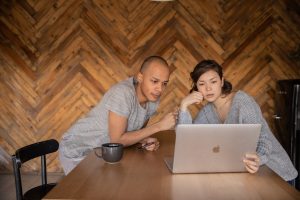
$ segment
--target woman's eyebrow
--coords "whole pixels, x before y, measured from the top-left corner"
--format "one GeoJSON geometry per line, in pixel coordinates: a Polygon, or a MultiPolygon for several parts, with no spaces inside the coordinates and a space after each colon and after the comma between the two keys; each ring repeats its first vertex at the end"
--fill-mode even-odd
{"type": "MultiPolygon", "coordinates": [[[[214,77],[210,79],[208,80],[210,81],[217,78],[218,77],[214,77]]],[[[204,82],[206,81],[200,80],[197,82],[204,82]]]]}

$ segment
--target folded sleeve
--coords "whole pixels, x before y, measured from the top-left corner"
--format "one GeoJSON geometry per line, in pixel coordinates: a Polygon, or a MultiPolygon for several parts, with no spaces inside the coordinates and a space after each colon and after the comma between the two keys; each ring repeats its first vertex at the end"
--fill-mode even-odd
{"type": "Polygon", "coordinates": [[[105,107],[109,110],[117,114],[128,118],[129,115],[133,105],[134,98],[131,91],[126,87],[122,87],[118,86],[120,87],[116,87],[110,91],[110,93],[105,103],[105,107]]]}

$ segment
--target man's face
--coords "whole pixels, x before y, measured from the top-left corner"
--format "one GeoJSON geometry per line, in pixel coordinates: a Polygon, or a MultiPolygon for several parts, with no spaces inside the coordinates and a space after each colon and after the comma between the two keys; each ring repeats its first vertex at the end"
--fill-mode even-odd
{"type": "Polygon", "coordinates": [[[141,73],[139,73],[138,78],[140,86],[140,94],[138,94],[139,101],[142,102],[151,101],[153,102],[158,100],[162,93],[165,89],[169,80],[169,77],[170,73],[168,68],[160,63],[155,61],[151,63],[150,63],[148,67],[141,73]]]}

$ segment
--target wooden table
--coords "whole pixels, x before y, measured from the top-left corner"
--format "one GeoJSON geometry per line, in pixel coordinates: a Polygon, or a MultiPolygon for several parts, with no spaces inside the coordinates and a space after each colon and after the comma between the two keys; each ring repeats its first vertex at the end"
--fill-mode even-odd
{"type": "Polygon", "coordinates": [[[270,199],[274,200],[279,199],[285,200],[292,199],[300,199],[300,193],[266,167],[262,167],[257,174],[241,173],[192,174],[171,174],[165,165],[163,157],[173,155],[175,135],[173,131],[157,133],[156,135],[161,145],[159,150],[155,152],[150,152],[143,150],[139,150],[135,147],[126,148],[121,162],[116,164],[108,164],[91,153],[67,176],[63,178],[60,182],[44,199],[115,199],[137,199],[141,200],[148,199],[154,200],[161,199],[182,199],[186,200],[195,199],[238,199],[270,199]]]}

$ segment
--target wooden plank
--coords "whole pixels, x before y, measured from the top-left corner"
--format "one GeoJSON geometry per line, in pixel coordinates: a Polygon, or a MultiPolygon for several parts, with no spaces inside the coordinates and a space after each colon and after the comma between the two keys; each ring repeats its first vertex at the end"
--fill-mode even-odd
{"type": "MultiPolygon", "coordinates": [[[[274,112],[274,100],[276,80],[300,78],[300,61],[290,56],[296,52],[300,42],[300,19],[299,14],[300,2],[293,0],[273,1],[269,0],[241,1],[198,1],[188,0],[168,2],[106,0],[66,1],[68,0],[47,1],[23,0],[23,1],[0,2],[0,113],[0,143],[2,151],[0,155],[0,169],[10,171],[11,167],[5,156],[10,155],[17,149],[30,143],[51,138],[59,140],[67,129],[101,100],[102,96],[112,85],[137,73],[145,57],[156,54],[166,58],[172,72],[168,86],[162,98],[158,113],[148,124],[157,122],[167,113],[173,110],[188,93],[191,86],[190,73],[196,64],[203,59],[213,59],[224,66],[225,78],[232,82],[236,89],[243,89],[255,98],[261,107],[263,114],[274,131],[272,116],[274,112]]],[[[62,171],[56,153],[49,158],[51,171],[62,171]]],[[[38,170],[36,161],[26,166],[26,170],[31,171],[38,170]]],[[[191,112],[194,117],[202,105],[191,106],[191,112]]]]}

